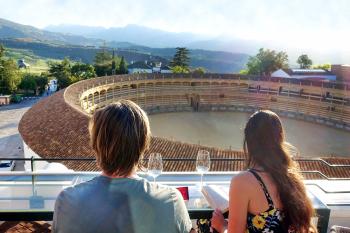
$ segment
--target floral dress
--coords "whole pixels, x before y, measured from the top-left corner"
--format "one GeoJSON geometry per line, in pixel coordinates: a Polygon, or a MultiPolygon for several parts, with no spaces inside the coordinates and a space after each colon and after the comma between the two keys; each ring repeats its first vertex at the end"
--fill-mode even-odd
{"type": "Polygon", "coordinates": [[[283,215],[282,211],[276,208],[275,207],[271,197],[267,190],[267,189],[261,178],[254,169],[247,170],[253,174],[260,184],[263,190],[268,203],[269,208],[267,210],[256,215],[248,213],[247,220],[247,226],[246,233],[272,233],[289,232],[285,230],[282,223],[283,219],[283,215]]]}

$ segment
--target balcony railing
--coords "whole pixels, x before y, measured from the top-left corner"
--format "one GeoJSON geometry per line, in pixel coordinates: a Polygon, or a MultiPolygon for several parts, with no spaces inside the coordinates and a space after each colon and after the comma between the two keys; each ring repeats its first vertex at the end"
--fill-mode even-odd
{"type": "MultiPolygon", "coordinates": [[[[30,162],[32,171],[0,172],[0,221],[21,220],[33,221],[34,220],[44,220],[48,221],[52,220],[54,204],[57,196],[62,189],[79,183],[87,181],[99,175],[99,172],[84,172],[66,171],[62,172],[48,171],[35,171],[35,163],[42,161],[58,162],[61,161],[94,162],[95,158],[52,158],[48,159],[38,158],[0,158],[0,160],[8,160],[25,161],[30,162]]],[[[317,213],[317,224],[320,232],[326,232],[330,216],[330,207],[334,206],[338,207],[350,208],[350,178],[330,178],[318,171],[303,171],[303,173],[310,173],[317,174],[324,178],[323,180],[307,180],[305,181],[309,194],[317,213]]],[[[206,218],[210,218],[212,210],[199,191],[200,176],[195,172],[165,172],[156,179],[159,183],[172,186],[185,186],[189,187],[190,193],[190,199],[186,202],[191,219],[206,218]]],[[[211,184],[228,186],[232,178],[238,172],[207,172],[204,177],[204,183],[211,184]]],[[[330,164],[326,161],[321,159],[295,159],[298,161],[318,161],[329,167],[343,167],[348,168],[350,165],[338,165],[330,164]]],[[[212,158],[212,161],[244,161],[244,158],[212,158]]],[[[195,162],[194,158],[164,158],[164,161],[188,161],[195,162]]],[[[147,179],[149,178],[146,173],[142,172],[138,174],[147,179]]],[[[147,162],[146,158],[143,162],[147,162]]]]}

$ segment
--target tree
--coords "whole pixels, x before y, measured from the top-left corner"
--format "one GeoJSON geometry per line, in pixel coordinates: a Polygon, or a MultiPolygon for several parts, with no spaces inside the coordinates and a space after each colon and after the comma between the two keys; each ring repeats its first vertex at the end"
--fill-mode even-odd
{"type": "Polygon", "coordinates": [[[121,58],[120,64],[119,62],[118,72],[116,73],[121,74],[127,74],[128,72],[127,65],[125,61],[123,55],[121,58]]]}
{"type": "Polygon", "coordinates": [[[331,64],[321,64],[317,65],[313,65],[312,68],[315,69],[322,69],[330,71],[331,69],[331,64]]]}
{"type": "Polygon", "coordinates": [[[243,75],[247,75],[248,74],[248,70],[247,69],[243,69],[239,71],[239,74],[243,75]]]}
{"type": "Polygon", "coordinates": [[[254,56],[250,57],[249,58],[247,65],[248,74],[261,75],[265,75],[270,76],[272,72],[273,72],[279,69],[284,69],[288,68],[288,56],[285,52],[281,51],[282,52],[277,52],[274,50],[265,49],[261,48],[258,53],[254,56]]]}
{"type": "Polygon", "coordinates": [[[60,62],[49,63],[49,70],[50,76],[54,77],[57,79],[58,85],[61,87],[59,88],[64,88],[68,86],[72,83],[71,67],[71,63],[69,59],[67,58],[66,58],[60,62]]]}
{"type": "Polygon", "coordinates": [[[171,68],[172,72],[175,73],[189,73],[189,69],[187,68],[186,68],[179,66],[174,66],[172,67],[171,68]]]}
{"type": "Polygon", "coordinates": [[[5,49],[1,44],[0,46],[0,94],[5,94],[5,93],[9,94],[12,93],[17,90],[17,87],[21,81],[21,75],[18,69],[17,65],[13,60],[9,59],[5,59],[4,56],[5,49]]]}
{"type": "Polygon", "coordinates": [[[196,68],[191,72],[194,74],[200,74],[201,75],[206,73],[206,69],[202,67],[198,67],[196,68]]]}
{"type": "Polygon", "coordinates": [[[113,75],[111,74],[117,73],[120,71],[116,70],[116,64],[120,64],[121,59],[117,56],[111,55],[108,51],[104,50],[100,51],[102,52],[97,52],[95,56],[94,62],[94,66],[97,77],[98,76],[113,75]]]}
{"type": "Polygon", "coordinates": [[[92,65],[83,63],[75,63],[71,68],[71,73],[73,77],[76,81],[78,81],[91,78],[96,77],[96,75],[94,67],[92,65]]]}
{"type": "Polygon", "coordinates": [[[190,60],[189,55],[189,51],[187,48],[183,47],[177,47],[176,50],[175,54],[172,61],[170,63],[171,66],[174,67],[178,66],[189,71],[189,64],[190,60]]]}
{"type": "Polygon", "coordinates": [[[36,80],[36,75],[31,74],[29,73],[25,73],[23,77],[21,81],[21,82],[18,87],[23,90],[25,90],[25,91],[28,96],[28,90],[33,91],[33,94],[35,94],[37,89],[37,84],[35,78],[36,80]]]}
{"type": "Polygon", "coordinates": [[[312,60],[307,56],[309,55],[303,54],[299,56],[297,60],[297,62],[300,66],[301,69],[309,69],[312,65],[312,60]]]}
{"type": "Polygon", "coordinates": [[[116,69],[115,53],[115,52],[113,49],[112,58],[112,65],[111,70],[112,68],[112,75],[115,75],[117,70],[116,69]]]}
{"type": "Polygon", "coordinates": [[[45,72],[42,72],[40,75],[35,77],[35,81],[37,86],[37,92],[38,90],[40,94],[44,92],[45,91],[45,87],[48,83],[48,78],[49,74],[45,72]]]}

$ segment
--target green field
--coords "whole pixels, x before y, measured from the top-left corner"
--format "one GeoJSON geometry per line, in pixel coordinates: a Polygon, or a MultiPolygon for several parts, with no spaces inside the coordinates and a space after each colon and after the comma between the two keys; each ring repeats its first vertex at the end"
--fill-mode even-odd
{"type": "Polygon", "coordinates": [[[48,71],[48,62],[52,61],[51,62],[59,61],[61,60],[52,59],[48,59],[35,55],[32,51],[24,49],[8,48],[7,47],[5,54],[6,57],[13,59],[17,62],[17,60],[22,59],[24,59],[26,63],[30,65],[30,67],[26,69],[21,69],[22,72],[28,72],[38,74],[48,71]]]}

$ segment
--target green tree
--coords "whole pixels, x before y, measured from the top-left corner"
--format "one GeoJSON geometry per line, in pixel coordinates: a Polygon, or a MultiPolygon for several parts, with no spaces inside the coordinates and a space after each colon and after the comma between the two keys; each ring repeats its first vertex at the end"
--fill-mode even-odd
{"type": "Polygon", "coordinates": [[[127,74],[128,72],[127,65],[125,61],[123,56],[122,55],[118,68],[118,72],[116,73],[121,74],[127,74]]]}
{"type": "Polygon", "coordinates": [[[35,94],[37,89],[36,76],[36,75],[28,73],[25,73],[18,87],[23,90],[25,90],[25,91],[28,96],[28,92],[31,91],[35,94]]]}
{"type": "Polygon", "coordinates": [[[193,74],[205,74],[206,73],[206,69],[202,67],[198,67],[193,70],[192,71],[193,74]]]}
{"type": "Polygon", "coordinates": [[[17,87],[21,81],[21,75],[18,68],[16,63],[13,60],[4,58],[5,49],[1,44],[0,46],[0,94],[8,94],[12,93],[17,90],[17,87]]]}
{"type": "Polygon", "coordinates": [[[172,72],[175,73],[189,73],[189,69],[187,68],[186,68],[179,66],[174,66],[172,67],[171,68],[172,72]]]}
{"type": "Polygon", "coordinates": [[[189,55],[189,51],[187,48],[183,47],[177,47],[176,50],[175,54],[172,61],[170,63],[171,66],[174,67],[178,66],[183,68],[184,69],[189,70],[189,66],[190,60],[189,55]]]}
{"type": "Polygon", "coordinates": [[[75,63],[71,68],[71,73],[73,77],[76,81],[78,81],[91,78],[96,77],[95,69],[93,65],[82,63],[75,63]]]}
{"type": "Polygon", "coordinates": [[[94,59],[94,64],[103,64],[108,63],[112,61],[112,56],[108,51],[104,50],[100,51],[102,52],[97,52],[94,59]]]}
{"type": "Polygon", "coordinates": [[[42,72],[40,75],[35,77],[35,81],[37,86],[37,93],[38,91],[41,95],[44,92],[45,88],[45,87],[48,83],[48,78],[49,74],[45,72],[42,72]]]}
{"type": "Polygon", "coordinates": [[[243,69],[239,71],[239,74],[243,75],[247,75],[248,74],[248,70],[247,69],[243,69]]]}
{"type": "Polygon", "coordinates": [[[60,62],[49,63],[49,70],[50,76],[55,77],[57,80],[58,84],[60,88],[64,88],[68,86],[72,83],[73,79],[71,73],[71,63],[69,59],[67,58],[66,58],[60,62]]]}
{"type": "Polygon", "coordinates": [[[315,69],[322,69],[330,71],[331,69],[331,64],[321,64],[317,65],[313,65],[312,68],[315,69]]]}
{"type": "Polygon", "coordinates": [[[309,69],[312,65],[312,60],[307,56],[309,55],[303,54],[299,56],[297,60],[297,62],[300,66],[301,69],[309,69]]]}
{"type": "Polygon", "coordinates": [[[256,55],[249,58],[247,65],[248,74],[261,75],[269,75],[276,70],[280,69],[284,69],[288,68],[288,56],[285,52],[281,51],[282,52],[277,52],[274,50],[264,49],[262,47],[256,55]]]}
{"type": "Polygon", "coordinates": [[[119,64],[120,62],[120,58],[116,56],[112,55],[106,50],[102,50],[101,52],[97,52],[95,56],[94,62],[94,66],[95,70],[97,76],[101,76],[110,75],[116,72],[116,64],[119,64]]]}

